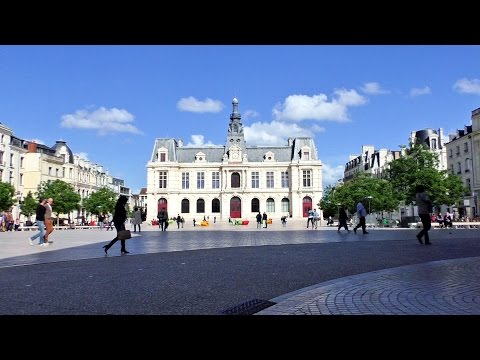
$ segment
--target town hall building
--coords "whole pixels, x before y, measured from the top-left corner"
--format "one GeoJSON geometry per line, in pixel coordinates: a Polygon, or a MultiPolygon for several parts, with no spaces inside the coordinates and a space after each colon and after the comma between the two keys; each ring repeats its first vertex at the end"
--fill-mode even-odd
{"type": "Polygon", "coordinates": [[[151,158],[147,165],[147,221],[156,218],[158,211],[163,208],[167,210],[170,218],[175,217],[179,214],[187,221],[209,219],[219,221],[225,221],[229,219],[245,219],[254,221],[258,212],[267,212],[268,218],[279,219],[285,215],[294,218],[308,217],[308,209],[317,209],[319,213],[318,204],[322,196],[322,164],[318,157],[314,140],[308,137],[289,138],[286,146],[248,146],[245,140],[243,126],[238,108],[238,101],[235,97],[232,102],[233,108],[227,132],[225,146],[184,146],[183,141],[170,138],[156,138],[151,158]]]}

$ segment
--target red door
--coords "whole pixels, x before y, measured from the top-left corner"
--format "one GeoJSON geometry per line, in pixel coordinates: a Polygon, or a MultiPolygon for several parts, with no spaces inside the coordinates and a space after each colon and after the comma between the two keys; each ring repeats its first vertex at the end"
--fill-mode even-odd
{"type": "Polygon", "coordinates": [[[241,218],[241,202],[240,198],[236,197],[233,197],[230,202],[230,217],[233,218],[241,218]]]}
{"type": "Polygon", "coordinates": [[[313,209],[312,206],[312,200],[311,198],[307,196],[308,197],[303,198],[303,217],[308,217],[308,211],[313,209]]]}
{"type": "Polygon", "coordinates": [[[158,206],[157,211],[159,212],[163,209],[168,212],[167,205],[167,200],[164,198],[160,198],[158,202],[158,206]]]}

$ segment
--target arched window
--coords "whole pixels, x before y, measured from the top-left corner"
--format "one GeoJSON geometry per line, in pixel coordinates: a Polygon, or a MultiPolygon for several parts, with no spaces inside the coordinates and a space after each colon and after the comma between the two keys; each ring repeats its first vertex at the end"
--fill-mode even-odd
{"type": "Polygon", "coordinates": [[[231,187],[234,188],[240,188],[240,174],[236,172],[233,172],[231,176],[231,187]]]}
{"type": "Polygon", "coordinates": [[[255,212],[255,213],[260,211],[259,200],[258,198],[253,198],[251,201],[251,212],[255,212]]]}
{"type": "Polygon", "coordinates": [[[290,202],[288,198],[283,198],[281,202],[281,209],[282,213],[290,213],[290,202]]]}
{"type": "Polygon", "coordinates": [[[189,210],[189,200],[187,199],[183,199],[181,202],[181,212],[183,213],[187,213],[191,212],[189,210]]]}
{"type": "Polygon", "coordinates": [[[213,199],[212,202],[212,213],[220,213],[220,203],[219,199],[213,199]]]}
{"type": "Polygon", "coordinates": [[[199,213],[204,213],[205,211],[205,201],[202,199],[198,199],[197,202],[197,208],[196,212],[199,213]]]}
{"type": "Polygon", "coordinates": [[[266,209],[267,213],[274,213],[275,211],[275,204],[274,199],[270,198],[268,198],[266,204],[266,209]]]}
{"type": "Polygon", "coordinates": [[[157,207],[157,211],[160,212],[163,208],[166,211],[168,211],[168,203],[166,199],[164,198],[160,198],[158,201],[157,207]]]}

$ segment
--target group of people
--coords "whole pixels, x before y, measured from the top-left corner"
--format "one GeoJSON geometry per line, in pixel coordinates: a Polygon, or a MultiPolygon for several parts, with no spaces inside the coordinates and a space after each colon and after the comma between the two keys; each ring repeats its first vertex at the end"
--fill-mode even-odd
{"type": "Polygon", "coordinates": [[[11,211],[7,211],[5,212],[0,214],[0,231],[17,231],[19,227],[20,223],[18,218],[14,221],[11,211]]]}
{"type": "Polygon", "coordinates": [[[446,212],[442,217],[442,215],[439,211],[437,215],[432,214],[431,219],[432,222],[437,222],[441,228],[445,227],[445,228],[449,227],[452,228],[453,224],[453,219],[449,209],[448,207],[446,212]]]}
{"type": "Polygon", "coordinates": [[[41,199],[38,204],[36,210],[36,215],[35,220],[39,230],[40,231],[29,238],[30,245],[34,245],[34,240],[39,238],[38,245],[43,246],[47,246],[54,242],[49,240],[49,235],[54,231],[53,224],[54,219],[52,212],[53,198],[46,199],[41,199]]]}
{"type": "MultiPolygon", "coordinates": [[[[424,185],[416,185],[416,203],[418,207],[418,213],[422,223],[423,228],[416,236],[420,244],[432,245],[431,244],[428,231],[431,229],[431,221],[437,221],[441,215],[435,216],[433,213],[433,204],[426,191],[424,185]]],[[[358,224],[352,229],[356,233],[358,228],[362,228],[363,234],[369,234],[366,230],[366,221],[367,211],[362,201],[359,201],[356,206],[357,215],[359,219],[358,224]]],[[[337,232],[343,227],[349,232],[347,221],[348,221],[348,217],[343,205],[339,209],[339,220],[337,232]]],[[[452,219],[448,208],[447,212],[443,218],[441,218],[444,226],[451,226],[452,219]]],[[[311,220],[307,220],[307,229],[308,227],[308,222],[311,220]]]]}
{"type": "MultiPolygon", "coordinates": [[[[257,228],[262,228],[262,224],[263,224],[263,228],[267,228],[268,218],[267,213],[265,212],[263,212],[263,214],[259,211],[257,215],[256,216],[257,224],[257,228]]],[[[286,219],[285,222],[286,224],[286,219]]],[[[283,220],[282,221],[283,223],[283,220]]]]}

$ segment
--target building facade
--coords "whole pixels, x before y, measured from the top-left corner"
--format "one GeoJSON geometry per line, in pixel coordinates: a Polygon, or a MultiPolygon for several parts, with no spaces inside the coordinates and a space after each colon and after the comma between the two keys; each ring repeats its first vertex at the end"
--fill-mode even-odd
{"type": "Polygon", "coordinates": [[[447,152],[445,144],[446,143],[443,128],[439,128],[438,131],[431,129],[427,128],[422,130],[412,131],[410,137],[410,144],[421,144],[425,145],[437,155],[439,161],[437,170],[447,170],[447,152]]]}
{"type": "MultiPolygon", "coordinates": [[[[15,186],[17,201],[12,210],[13,217],[23,220],[20,214],[20,204],[30,191],[34,197],[41,183],[51,180],[61,180],[72,185],[81,198],[80,204],[94,192],[105,186],[111,189],[119,195],[122,194],[130,196],[130,189],[124,186],[124,180],[114,178],[105,171],[102,166],[73,154],[65,141],[56,141],[55,145],[51,147],[15,137],[11,129],[0,123],[0,181],[9,183],[15,186]]],[[[71,214],[75,217],[86,216],[86,210],[81,206],[71,214]]]]}
{"type": "Polygon", "coordinates": [[[394,160],[400,158],[401,154],[400,150],[397,151],[385,149],[381,149],[375,150],[374,146],[370,145],[363,145],[362,150],[360,155],[351,155],[345,166],[343,182],[351,180],[357,173],[362,172],[370,174],[374,177],[381,178],[388,167],[389,163],[394,160]]]}
{"type": "Polygon", "coordinates": [[[258,212],[266,212],[269,218],[279,218],[285,215],[297,218],[306,217],[309,209],[317,208],[322,195],[322,164],[318,157],[313,138],[308,137],[290,138],[286,146],[248,146],[245,141],[243,126],[238,108],[238,101],[235,97],[232,102],[233,109],[227,131],[225,146],[208,146],[198,147],[184,146],[183,141],[170,138],[159,138],[155,141],[150,161],[147,165],[147,215],[149,220],[155,218],[160,209],[166,208],[170,217],[181,215],[188,221],[193,219],[200,220],[204,218],[219,220],[235,219],[239,218],[253,220],[258,212]]]}
{"type": "Polygon", "coordinates": [[[480,188],[480,181],[479,177],[480,165],[480,108],[472,111],[471,120],[473,124],[463,127],[465,128],[449,136],[449,141],[446,145],[447,159],[447,167],[450,172],[460,177],[463,183],[468,190],[464,197],[463,201],[455,207],[459,216],[465,216],[471,219],[477,216],[479,207],[478,200],[480,188]]]}

